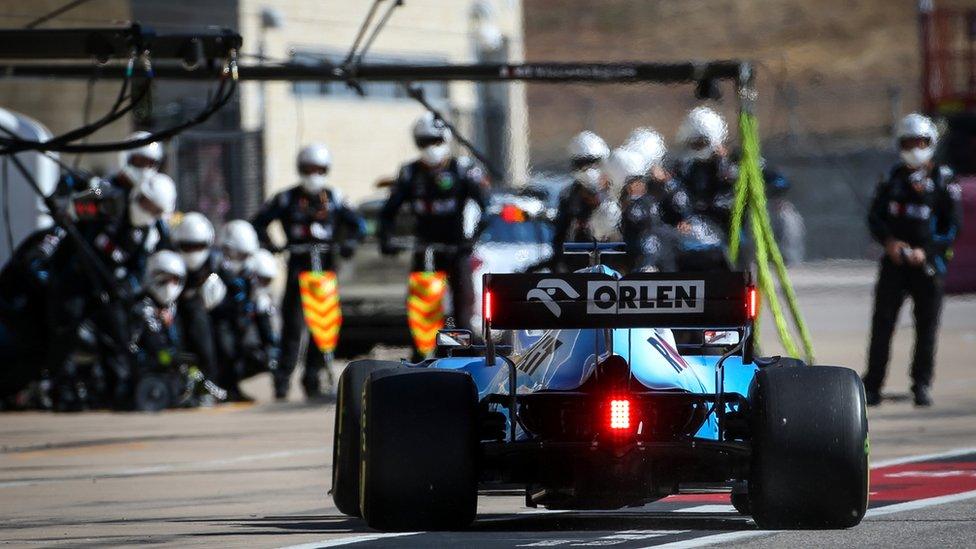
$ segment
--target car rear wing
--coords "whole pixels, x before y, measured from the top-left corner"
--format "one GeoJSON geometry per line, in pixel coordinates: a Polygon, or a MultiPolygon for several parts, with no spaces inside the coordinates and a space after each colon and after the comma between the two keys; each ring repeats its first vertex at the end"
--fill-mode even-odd
{"type": "Polygon", "coordinates": [[[483,280],[485,329],[511,329],[674,328],[735,329],[750,325],[756,314],[757,297],[748,272],[703,272],[698,273],[635,273],[619,278],[604,273],[538,274],[485,274],[483,280]]]}

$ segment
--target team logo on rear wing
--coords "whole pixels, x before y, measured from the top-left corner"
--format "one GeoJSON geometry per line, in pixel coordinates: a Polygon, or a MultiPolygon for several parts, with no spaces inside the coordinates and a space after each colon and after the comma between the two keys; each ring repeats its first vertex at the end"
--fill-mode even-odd
{"type": "MultiPolygon", "coordinates": [[[[663,313],[699,313],[704,311],[704,280],[620,281],[587,281],[586,314],[638,314],[650,312],[663,313]]],[[[558,319],[563,311],[554,297],[558,290],[571,300],[579,299],[580,295],[571,285],[564,280],[551,278],[541,280],[526,295],[526,301],[539,300],[558,319]]]]}
{"type": "Polygon", "coordinates": [[[652,312],[661,314],[674,313],[700,313],[704,311],[705,285],[704,280],[638,280],[632,281],[623,280],[609,282],[587,281],[587,314],[638,314],[652,312]]]}
{"type": "Polygon", "coordinates": [[[580,294],[567,282],[561,279],[550,278],[541,280],[537,283],[536,287],[528,292],[526,296],[526,301],[539,300],[558,319],[561,315],[561,308],[554,298],[558,289],[570,299],[574,300],[579,298],[580,294]]]}
{"type": "Polygon", "coordinates": [[[485,274],[485,291],[486,316],[493,329],[544,329],[622,327],[740,327],[751,321],[749,303],[750,278],[748,273],[635,273],[618,279],[603,272],[561,274],[485,274]]]}

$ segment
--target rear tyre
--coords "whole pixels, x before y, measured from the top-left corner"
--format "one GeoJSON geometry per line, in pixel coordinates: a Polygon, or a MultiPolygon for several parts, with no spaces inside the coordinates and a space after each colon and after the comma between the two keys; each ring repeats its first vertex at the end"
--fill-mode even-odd
{"type": "Polygon", "coordinates": [[[458,371],[430,369],[404,369],[395,371],[382,371],[372,374],[367,382],[364,397],[362,500],[363,516],[370,527],[382,530],[440,530],[465,528],[475,519],[477,504],[477,390],[469,374],[458,371]]]}
{"type": "Polygon", "coordinates": [[[340,376],[338,384],[334,434],[332,484],[331,494],[338,510],[344,515],[361,517],[359,484],[360,476],[360,444],[363,388],[370,373],[384,369],[399,368],[399,362],[371,360],[360,360],[349,363],[340,376]]]}
{"type": "Polygon", "coordinates": [[[758,371],[750,389],[753,441],[752,468],[749,483],[750,509],[757,525],[765,529],[802,528],[846,528],[859,524],[866,510],[868,491],[868,434],[864,390],[858,375],[851,369],[825,366],[807,366],[787,368],[765,368],[758,371]]]}
{"type": "Polygon", "coordinates": [[[739,493],[733,492],[730,497],[731,503],[735,510],[740,514],[746,516],[751,516],[751,511],[749,497],[748,493],[739,493]]]}

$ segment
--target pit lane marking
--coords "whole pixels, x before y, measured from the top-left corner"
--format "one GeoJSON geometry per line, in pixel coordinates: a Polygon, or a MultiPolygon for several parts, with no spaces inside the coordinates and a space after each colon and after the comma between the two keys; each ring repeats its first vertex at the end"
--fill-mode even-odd
{"type": "Polygon", "coordinates": [[[320,454],[329,454],[331,450],[316,448],[297,450],[245,455],[227,458],[193,462],[177,463],[112,470],[98,473],[49,478],[41,478],[22,480],[0,481],[0,488],[8,488],[58,483],[107,479],[125,478],[181,471],[207,470],[234,464],[320,454]]]}
{"type": "Polygon", "coordinates": [[[566,546],[571,547],[594,546],[610,546],[661,537],[687,533],[687,530],[625,530],[595,538],[559,538],[545,539],[519,545],[515,547],[551,547],[566,546]]]}
{"type": "Polygon", "coordinates": [[[391,538],[410,536],[420,534],[425,532],[395,532],[393,533],[378,533],[355,536],[330,540],[326,540],[282,547],[278,549],[315,549],[340,546],[358,543],[376,541],[391,538]]]}

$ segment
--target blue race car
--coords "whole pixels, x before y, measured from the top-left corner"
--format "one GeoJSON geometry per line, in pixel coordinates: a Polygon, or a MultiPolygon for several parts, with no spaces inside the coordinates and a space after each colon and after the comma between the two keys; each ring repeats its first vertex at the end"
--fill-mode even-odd
{"type": "Polygon", "coordinates": [[[806,365],[796,359],[753,357],[752,327],[758,300],[748,272],[636,273],[624,276],[598,263],[600,248],[595,245],[590,267],[570,274],[486,274],[483,283],[484,346],[472,345],[470,331],[444,330],[438,336],[438,357],[419,363],[361,360],[350,363],[340,377],[335,428],[332,495],[338,509],[381,530],[453,529],[466,527],[475,519],[479,490],[524,488],[527,505],[558,509],[614,509],[637,506],[677,493],[689,485],[730,492],[733,505],[763,528],[848,528],[861,522],[868,498],[868,432],[863,388],[857,373],[845,368],[806,365]],[[508,330],[512,345],[495,344],[491,330],[508,330]]]}

